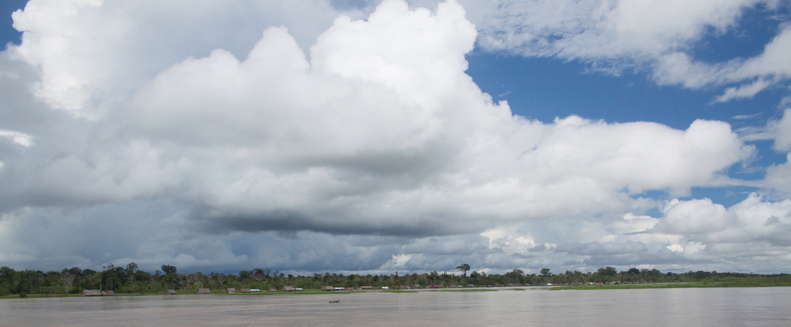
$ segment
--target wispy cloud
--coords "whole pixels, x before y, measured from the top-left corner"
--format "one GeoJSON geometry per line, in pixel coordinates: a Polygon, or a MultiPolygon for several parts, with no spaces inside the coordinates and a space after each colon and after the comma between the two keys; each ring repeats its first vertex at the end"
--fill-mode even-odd
{"type": "Polygon", "coordinates": [[[623,1],[510,1],[482,2],[469,0],[461,2],[470,8],[470,18],[480,30],[479,43],[484,50],[505,52],[530,57],[554,57],[566,60],[576,60],[588,63],[591,69],[618,75],[625,70],[650,71],[657,83],[677,85],[695,89],[736,83],[712,102],[726,102],[734,99],[749,98],[770,86],[787,82],[791,75],[791,62],[785,58],[791,44],[791,28],[781,24],[781,30],[760,55],[750,58],[735,58],[731,61],[710,63],[698,60],[691,55],[696,43],[710,33],[721,33],[734,28],[745,9],[759,7],[766,11],[783,10],[777,2],[755,0],[717,1],[711,0],[690,2],[686,1],[645,2],[623,1]]]}
{"type": "Polygon", "coordinates": [[[29,135],[20,132],[14,131],[4,130],[0,130],[0,136],[8,139],[15,143],[25,147],[29,147],[34,145],[33,138],[29,135]]]}
{"type": "Polygon", "coordinates": [[[732,119],[739,120],[747,120],[751,119],[756,118],[763,115],[763,113],[754,113],[756,114],[744,115],[736,115],[732,116],[732,119]]]}

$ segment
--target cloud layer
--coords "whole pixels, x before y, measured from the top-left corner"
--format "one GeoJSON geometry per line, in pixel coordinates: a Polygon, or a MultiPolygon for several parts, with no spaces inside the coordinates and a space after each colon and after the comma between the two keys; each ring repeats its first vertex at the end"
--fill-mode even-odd
{"type": "MultiPolygon", "coordinates": [[[[736,269],[755,267],[769,271],[787,268],[790,203],[754,194],[730,209],[706,199],[661,201],[646,195],[651,190],[684,197],[694,188],[743,184],[726,173],[735,164],[749,162],[757,153],[724,122],[697,120],[684,131],[652,122],[610,123],[571,116],[543,122],[512,115],[507,102],[495,102],[468,77],[465,56],[478,44],[484,48],[576,59],[648,58],[658,65],[684,47],[667,45],[673,40],[693,41],[705,26],[727,29],[748,3],[701,7],[690,13],[667,11],[681,23],[667,25],[665,17],[635,30],[632,13],[646,9],[628,4],[537,7],[513,5],[524,11],[599,12],[597,22],[548,18],[546,25],[570,31],[557,41],[542,27],[517,35],[507,26],[472,24],[466,17],[494,22],[479,6],[444,2],[429,10],[395,0],[385,1],[363,20],[354,9],[342,15],[328,3],[266,1],[254,4],[176,6],[150,10],[155,2],[33,1],[14,15],[15,27],[25,32],[21,46],[10,46],[1,56],[4,109],[0,127],[0,254],[0,262],[23,267],[93,266],[134,261],[145,268],[173,262],[181,269],[231,270],[258,266],[294,270],[418,270],[451,269],[461,261],[489,269],[611,265],[662,265],[671,269],[687,262],[736,269]],[[745,250],[787,260],[776,264],[757,257],[738,261],[745,250]],[[644,215],[660,208],[661,219],[644,215]],[[612,32],[615,38],[606,42],[599,39],[612,32]],[[169,12],[182,19],[161,19],[169,12]]],[[[784,79],[772,54],[782,50],[786,32],[779,34],[761,57],[740,62],[722,82],[756,78],[773,83],[784,79]]],[[[778,151],[787,151],[788,115],[769,126],[778,151]]],[[[767,170],[766,190],[782,191],[788,169],[783,164],[767,170]]],[[[692,82],[686,79],[673,82],[693,87],[721,81],[692,82]]],[[[732,98],[750,93],[741,89],[723,94],[732,98]]]]}

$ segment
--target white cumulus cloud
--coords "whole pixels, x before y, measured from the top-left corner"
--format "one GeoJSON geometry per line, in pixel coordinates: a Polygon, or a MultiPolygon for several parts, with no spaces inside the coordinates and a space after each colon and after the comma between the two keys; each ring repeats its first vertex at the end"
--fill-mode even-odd
{"type": "MultiPolygon", "coordinates": [[[[0,74],[1,82],[19,87],[2,94],[24,97],[26,105],[12,108],[25,128],[4,127],[0,135],[25,147],[0,143],[0,185],[15,185],[0,189],[0,259],[35,265],[134,261],[151,267],[169,262],[193,269],[217,266],[271,265],[297,270],[344,268],[360,270],[454,268],[462,258],[481,267],[504,269],[516,263],[532,269],[548,264],[594,265],[602,260],[670,262],[683,246],[683,255],[703,255],[719,249],[710,241],[747,216],[706,200],[675,201],[666,205],[661,219],[642,214],[658,204],[643,192],[656,190],[683,197],[694,187],[738,184],[725,174],[732,165],[752,159],[755,151],[723,122],[698,119],[682,130],[651,122],[608,123],[571,115],[546,123],[513,115],[506,102],[494,102],[466,73],[466,56],[477,43],[496,49],[498,39],[493,26],[473,24],[483,14],[453,1],[440,3],[435,10],[409,7],[405,1],[386,0],[364,20],[354,11],[341,15],[326,2],[265,2],[227,5],[217,2],[184,6],[155,2],[33,1],[14,15],[15,27],[24,31],[22,45],[9,47],[0,59],[9,72],[27,71],[34,75],[16,80],[0,74]],[[111,235],[96,242],[66,241],[84,233],[111,235]]],[[[693,13],[679,13],[669,6],[661,15],[685,17],[677,26],[658,20],[636,29],[633,14],[648,10],[635,4],[592,3],[598,18],[591,24],[572,2],[551,6],[561,16],[573,11],[575,19],[549,19],[568,31],[569,44],[555,40],[539,25],[538,36],[502,46],[520,48],[525,54],[612,57],[626,52],[638,57],[678,50],[668,40],[691,41],[704,26],[728,27],[745,3],[734,2],[719,6],[701,2],[693,13]],[[589,25],[619,36],[590,54],[576,53],[600,36],[583,28],[589,25]]],[[[782,238],[773,227],[757,227],[752,235],[782,238]]],[[[782,132],[776,146],[784,148],[782,132]]]]}

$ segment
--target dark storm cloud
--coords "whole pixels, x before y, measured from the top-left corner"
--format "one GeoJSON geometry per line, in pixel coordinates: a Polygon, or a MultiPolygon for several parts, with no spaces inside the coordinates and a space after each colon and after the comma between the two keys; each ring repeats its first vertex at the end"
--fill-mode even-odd
{"type": "Polygon", "coordinates": [[[200,229],[206,232],[213,233],[247,232],[252,233],[267,231],[292,232],[301,231],[311,231],[339,235],[372,235],[417,238],[430,236],[449,235],[459,234],[474,228],[466,227],[451,228],[433,219],[419,220],[418,224],[406,225],[401,225],[397,223],[391,223],[384,226],[361,225],[353,221],[349,222],[337,221],[333,218],[313,217],[301,212],[293,210],[275,210],[250,214],[224,214],[202,206],[201,209],[192,210],[191,219],[201,224],[200,229]]]}

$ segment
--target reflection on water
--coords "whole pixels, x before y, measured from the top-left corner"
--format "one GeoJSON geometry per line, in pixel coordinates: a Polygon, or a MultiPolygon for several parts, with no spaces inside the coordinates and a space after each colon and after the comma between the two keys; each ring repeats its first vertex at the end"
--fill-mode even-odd
{"type": "Polygon", "coordinates": [[[272,325],[307,326],[376,325],[394,326],[399,325],[484,326],[498,325],[509,326],[617,326],[624,325],[649,326],[791,326],[791,287],[767,288],[644,289],[640,290],[557,291],[536,290],[532,291],[456,292],[384,293],[377,292],[346,294],[255,296],[196,295],[128,297],[12,299],[0,300],[0,326],[42,326],[65,325],[103,326],[178,325],[245,326],[272,325]],[[327,303],[338,298],[340,303],[327,303]]]}

